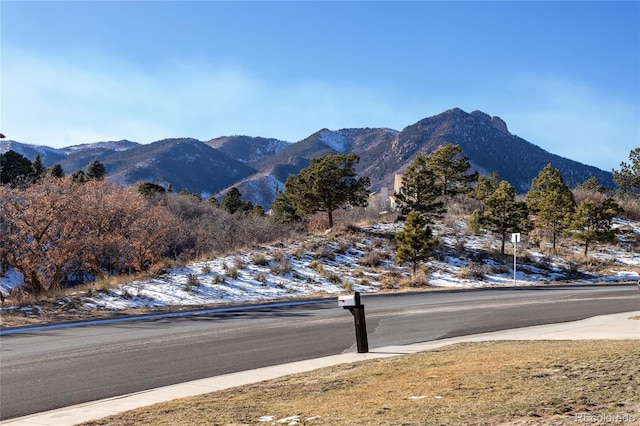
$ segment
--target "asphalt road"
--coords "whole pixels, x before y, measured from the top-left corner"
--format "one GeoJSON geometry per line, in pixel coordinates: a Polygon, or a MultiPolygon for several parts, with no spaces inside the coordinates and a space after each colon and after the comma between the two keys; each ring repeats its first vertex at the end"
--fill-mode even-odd
{"type": "MultiPolygon", "coordinates": [[[[0,335],[0,419],[7,419],[85,402],[212,376],[355,350],[354,320],[349,312],[337,307],[336,298],[329,301],[290,306],[273,306],[185,316],[42,330],[27,329],[17,333],[0,335]]],[[[433,292],[383,296],[363,296],[370,348],[419,342],[519,327],[576,320],[597,315],[640,310],[640,294],[635,286],[578,286],[568,287],[433,292]]]]}

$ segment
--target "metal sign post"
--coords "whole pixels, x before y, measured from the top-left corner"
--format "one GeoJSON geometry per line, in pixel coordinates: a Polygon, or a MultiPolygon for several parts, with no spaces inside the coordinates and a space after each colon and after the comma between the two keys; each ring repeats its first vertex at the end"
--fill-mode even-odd
{"type": "Polygon", "coordinates": [[[516,261],[517,257],[516,256],[516,249],[517,245],[520,241],[520,233],[512,233],[512,240],[514,247],[514,260],[513,264],[514,276],[514,286],[515,286],[517,282],[516,277],[517,272],[516,261]]]}

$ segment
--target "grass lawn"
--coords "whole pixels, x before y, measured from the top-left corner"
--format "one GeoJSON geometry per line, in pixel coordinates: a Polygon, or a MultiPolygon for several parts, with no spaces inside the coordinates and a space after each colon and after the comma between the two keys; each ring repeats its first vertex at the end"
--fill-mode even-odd
{"type": "Polygon", "coordinates": [[[134,410],[86,424],[91,425],[298,425],[527,425],[640,424],[640,341],[521,341],[462,343],[423,353],[342,365],[226,390],[191,398],[180,399],[134,410]]]}

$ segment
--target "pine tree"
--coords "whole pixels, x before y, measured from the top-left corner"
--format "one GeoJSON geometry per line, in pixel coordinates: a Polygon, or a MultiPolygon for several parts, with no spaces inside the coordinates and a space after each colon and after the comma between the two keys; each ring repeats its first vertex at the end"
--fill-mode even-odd
{"type": "Polygon", "coordinates": [[[64,170],[63,170],[62,166],[58,163],[55,164],[49,168],[49,175],[55,178],[61,178],[65,176],[64,170]]]}
{"type": "MultiPolygon", "coordinates": [[[[289,223],[296,222],[302,220],[302,219],[298,214],[295,206],[288,197],[286,192],[278,191],[276,197],[271,205],[272,217],[276,222],[281,223],[289,223]]],[[[294,178],[292,175],[290,178],[294,178]]]]}
{"type": "Polygon", "coordinates": [[[412,263],[412,271],[413,277],[415,277],[418,265],[422,262],[430,258],[434,248],[436,246],[437,240],[432,237],[432,231],[424,217],[416,211],[413,211],[408,214],[404,224],[404,228],[395,234],[395,239],[398,244],[395,260],[398,264],[408,263],[412,263]]]}
{"type": "Polygon", "coordinates": [[[556,252],[556,239],[570,224],[572,215],[575,210],[576,205],[572,191],[565,183],[558,170],[553,168],[549,163],[532,181],[532,185],[525,199],[530,210],[536,215],[535,224],[538,228],[550,231],[552,236],[553,251],[556,252]]]}
{"type": "Polygon", "coordinates": [[[600,204],[588,199],[580,203],[576,210],[570,225],[571,235],[575,238],[584,242],[584,255],[587,256],[589,245],[596,242],[611,242],[615,240],[616,233],[612,226],[613,218],[621,213],[622,209],[618,205],[613,199],[609,197],[600,204]]]}
{"type": "Polygon", "coordinates": [[[423,215],[423,216],[428,223],[433,223],[434,219],[441,217],[444,211],[443,204],[439,199],[443,192],[442,185],[438,180],[433,170],[428,167],[427,159],[423,154],[418,154],[402,178],[402,185],[399,192],[396,195],[396,199],[399,206],[401,215],[406,216],[412,211],[416,211],[423,215]]]}
{"type": "Polygon", "coordinates": [[[32,169],[32,173],[34,182],[36,182],[40,180],[44,175],[46,171],[46,169],[39,154],[37,154],[33,161],[31,165],[32,169]]]}
{"type": "Polygon", "coordinates": [[[477,183],[471,190],[468,195],[472,198],[481,201],[483,201],[496,191],[501,181],[498,173],[494,171],[488,175],[484,175],[479,177],[477,183]]]}
{"type": "Polygon", "coordinates": [[[10,150],[5,153],[0,154],[0,184],[17,184],[19,180],[28,181],[33,177],[32,163],[27,158],[13,150],[10,150]]]}
{"type": "Polygon", "coordinates": [[[232,187],[227,192],[223,198],[220,203],[220,207],[232,214],[243,210],[244,203],[241,198],[241,194],[237,187],[232,187]]]}
{"type": "Polygon", "coordinates": [[[487,210],[479,215],[479,220],[483,228],[487,229],[501,236],[501,253],[505,254],[505,243],[508,234],[519,232],[528,232],[531,228],[531,224],[529,221],[529,213],[526,202],[516,201],[514,186],[505,181],[501,181],[496,191],[485,199],[485,203],[487,210]]]}
{"type": "Polygon", "coordinates": [[[93,159],[87,167],[86,177],[90,180],[92,179],[101,180],[105,178],[107,173],[104,164],[102,163],[97,159],[93,159]]]}
{"type": "Polygon", "coordinates": [[[478,172],[471,172],[471,165],[468,157],[463,156],[462,150],[459,145],[452,144],[448,144],[439,148],[427,156],[427,167],[432,170],[437,180],[442,191],[442,195],[446,197],[451,197],[469,192],[471,184],[478,180],[478,172]]]}
{"type": "Polygon", "coordinates": [[[71,177],[73,181],[73,182],[81,184],[85,183],[89,180],[86,175],[84,171],[80,170],[78,170],[71,174],[71,177]]]}
{"type": "Polygon", "coordinates": [[[599,180],[595,176],[591,176],[590,178],[582,183],[577,185],[575,189],[587,192],[590,192],[602,194],[608,192],[607,187],[601,184],[599,180]]]}
{"type": "Polygon", "coordinates": [[[305,215],[324,211],[327,215],[329,228],[333,228],[333,212],[339,208],[352,207],[363,207],[367,205],[369,193],[367,187],[371,184],[368,177],[357,178],[355,166],[361,159],[355,154],[333,154],[313,159],[307,168],[301,170],[298,176],[290,176],[285,183],[285,191],[288,198],[295,207],[298,214],[305,215]]]}
{"type": "Polygon", "coordinates": [[[206,201],[206,203],[213,206],[217,208],[220,207],[220,203],[216,197],[212,195],[213,196],[208,197],[206,201]]]}
{"type": "Polygon", "coordinates": [[[636,148],[630,151],[629,157],[630,163],[621,162],[620,167],[621,167],[620,171],[614,170],[612,172],[614,181],[619,188],[621,192],[631,195],[635,197],[640,197],[640,148],[636,148]]]}

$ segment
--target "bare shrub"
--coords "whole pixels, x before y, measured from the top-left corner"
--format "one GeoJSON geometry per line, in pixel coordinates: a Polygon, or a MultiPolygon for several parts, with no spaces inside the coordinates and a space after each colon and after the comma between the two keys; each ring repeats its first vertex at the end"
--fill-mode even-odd
{"type": "Polygon", "coordinates": [[[273,256],[273,260],[277,262],[281,262],[281,261],[286,259],[287,257],[286,253],[282,250],[278,250],[274,252],[273,256]]]}
{"type": "Polygon", "coordinates": [[[339,284],[342,282],[342,278],[336,273],[331,271],[323,271],[325,272],[321,275],[331,283],[335,284],[339,284]]]}
{"type": "Polygon", "coordinates": [[[457,277],[465,279],[484,279],[490,271],[489,267],[483,263],[471,262],[460,269],[456,274],[457,277]]]}
{"type": "Polygon", "coordinates": [[[235,266],[230,268],[227,271],[227,276],[231,278],[236,279],[239,277],[239,270],[235,266]]]}
{"type": "Polygon", "coordinates": [[[387,253],[380,250],[374,250],[365,254],[362,258],[358,259],[358,264],[361,266],[373,268],[381,265],[387,260],[389,256],[387,253]]]}
{"type": "Polygon", "coordinates": [[[237,257],[235,258],[234,259],[234,264],[235,268],[240,270],[245,268],[246,267],[246,263],[245,262],[242,258],[238,257],[237,257]]]}
{"type": "Polygon", "coordinates": [[[201,284],[199,279],[196,274],[191,273],[187,275],[187,281],[185,287],[185,291],[191,292],[193,288],[198,286],[201,284]]]}
{"type": "Polygon", "coordinates": [[[314,270],[320,274],[323,274],[324,272],[324,267],[322,263],[321,263],[317,260],[313,260],[308,265],[310,269],[314,270]]]}
{"type": "Polygon", "coordinates": [[[262,253],[257,252],[252,254],[251,260],[254,265],[259,266],[267,266],[269,265],[269,261],[263,253],[262,253]]]}
{"type": "Polygon", "coordinates": [[[640,220],[640,198],[628,197],[616,197],[616,201],[620,207],[622,207],[623,211],[620,216],[626,219],[636,221],[640,220]]]}
{"type": "Polygon", "coordinates": [[[271,267],[270,270],[273,275],[283,275],[288,273],[292,271],[293,267],[288,258],[284,257],[283,257],[277,265],[271,267]]]}
{"type": "Polygon", "coordinates": [[[499,264],[495,265],[494,265],[489,268],[490,272],[494,274],[505,274],[511,271],[511,266],[504,264],[501,265],[499,264]]]}
{"type": "Polygon", "coordinates": [[[324,245],[319,247],[316,251],[315,256],[317,259],[322,258],[329,260],[335,260],[335,250],[330,244],[326,244],[324,245]]]}
{"type": "Polygon", "coordinates": [[[398,288],[395,284],[396,282],[393,278],[389,276],[384,276],[380,282],[380,288],[384,290],[390,290],[398,288]]]}
{"type": "Polygon", "coordinates": [[[422,275],[417,275],[414,277],[407,277],[403,278],[398,282],[398,286],[401,287],[416,288],[429,286],[427,277],[422,275]]]}

